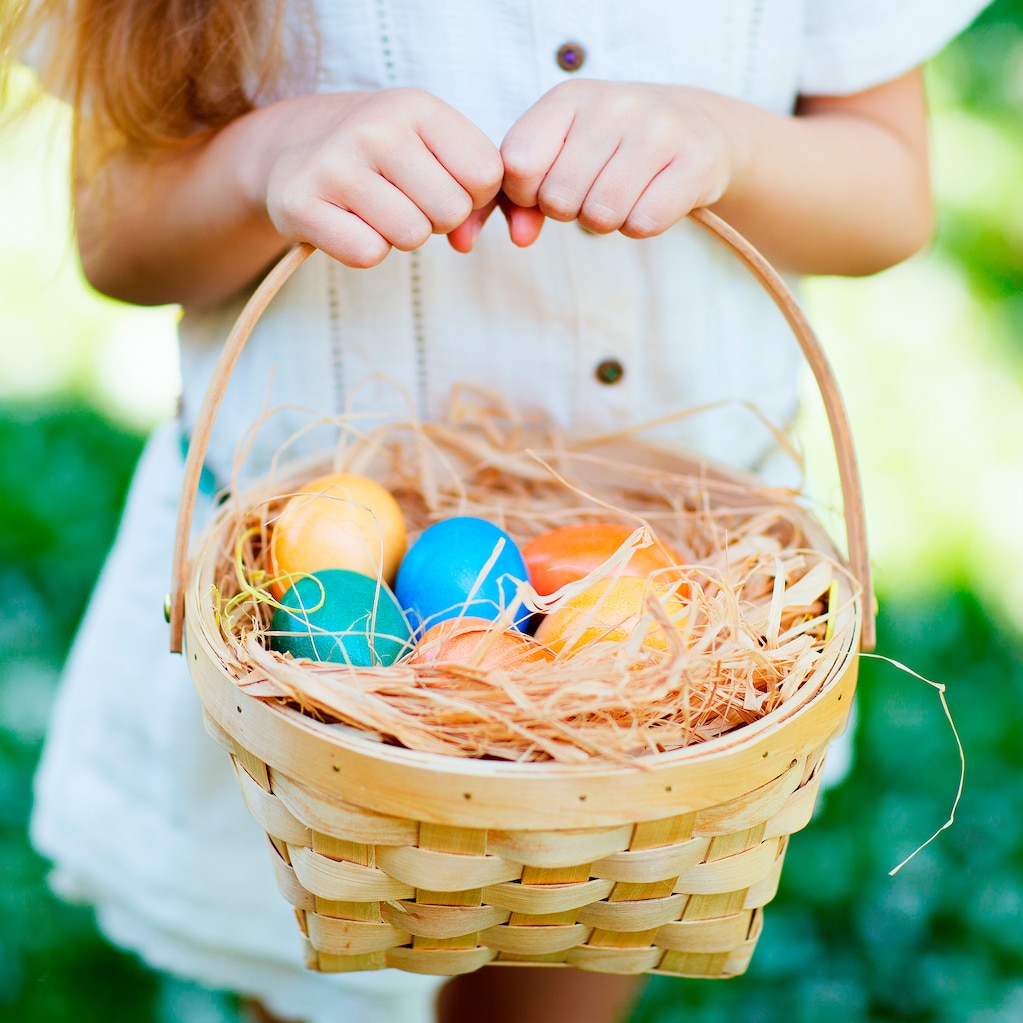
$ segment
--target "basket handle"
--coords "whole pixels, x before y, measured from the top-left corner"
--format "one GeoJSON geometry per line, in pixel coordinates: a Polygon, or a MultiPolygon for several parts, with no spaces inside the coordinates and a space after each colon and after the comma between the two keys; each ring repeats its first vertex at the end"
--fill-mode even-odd
{"type": "MultiPolygon", "coordinates": [[[[819,342],[792,293],[777,271],[746,239],[715,214],[704,208],[697,208],[688,216],[734,251],[770,295],[791,328],[810,367],[823,400],[834,445],[842,489],[849,562],[862,591],[863,613],[860,649],[870,651],[875,645],[875,605],[867,543],[862,487],[848,419],[833,371],[819,342]]],[[[213,426],[214,419],[238,359],[254,327],[273,298],[296,269],[316,250],[308,243],[300,243],[287,252],[260,283],[238,317],[222,349],[204,397],[188,447],[183,476],[173,556],[172,589],[166,600],[165,614],[170,626],[170,650],[176,654],[182,651],[185,587],[189,541],[200,478],[213,426]]]]}

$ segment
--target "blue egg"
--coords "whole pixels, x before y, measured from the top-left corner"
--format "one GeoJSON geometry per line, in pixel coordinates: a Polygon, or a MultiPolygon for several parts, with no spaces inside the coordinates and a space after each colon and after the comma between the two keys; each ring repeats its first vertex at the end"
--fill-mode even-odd
{"type": "Polygon", "coordinates": [[[529,576],[522,555],[509,535],[494,524],[476,517],[463,516],[443,520],[427,528],[410,548],[400,564],[395,585],[395,595],[417,634],[441,621],[462,616],[495,620],[514,604],[513,623],[521,631],[530,619],[531,611],[517,599],[518,589],[529,576]],[[492,558],[493,563],[481,579],[482,573],[492,558]]]}
{"type": "Polygon", "coordinates": [[[268,645],[276,651],[314,660],[343,663],[363,667],[390,665],[412,649],[412,633],[408,622],[390,589],[371,577],[343,569],[326,569],[303,577],[282,596],[280,608],[273,615],[268,645]]]}

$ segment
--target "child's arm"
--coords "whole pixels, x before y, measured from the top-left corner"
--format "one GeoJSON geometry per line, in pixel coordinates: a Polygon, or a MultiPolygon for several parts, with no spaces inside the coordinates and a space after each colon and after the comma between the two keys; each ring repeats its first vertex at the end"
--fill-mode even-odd
{"type": "MultiPolygon", "coordinates": [[[[571,80],[546,93],[510,130],[501,148],[505,166],[504,193],[520,207],[537,206],[548,218],[578,222],[598,234],[618,230],[636,239],[661,233],[696,206],[710,205],[783,269],[818,274],[868,274],[898,262],[927,243],[932,223],[924,97],[920,73],[916,71],[891,82],[848,97],[806,97],[794,117],[781,116],[729,97],[684,87],[571,80]]],[[[521,221],[512,234],[520,245],[535,240],[540,224],[521,221]]]]}
{"type": "Polygon", "coordinates": [[[76,188],[76,218],[83,269],[94,287],[110,295],[141,304],[182,303],[199,306],[218,303],[251,282],[294,240],[308,241],[351,266],[370,266],[382,260],[392,246],[410,251],[434,233],[447,233],[496,196],[504,171],[498,150],[477,127],[439,99],[418,90],[396,89],[304,97],[283,101],[245,115],[205,141],[157,156],[119,153],[104,162],[98,175],[82,176],[76,188]]]}

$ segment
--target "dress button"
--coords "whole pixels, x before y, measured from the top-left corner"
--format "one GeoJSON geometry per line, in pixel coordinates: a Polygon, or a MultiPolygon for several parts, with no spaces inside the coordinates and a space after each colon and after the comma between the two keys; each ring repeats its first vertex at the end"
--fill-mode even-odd
{"type": "Polygon", "coordinates": [[[616,359],[605,359],[598,364],[595,371],[595,375],[598,381],[606,385],[610,385],[618,383],[622,378],[624,374],[624,368],[621,362],[616,359]]]}
{"type": "Polygon", "coordinates": [[[584,48],[579,43],[567,42],[560,46],[556,53],[556,59],[559,67],[566,72],[574,72],[579,70],[583,65],[586,56],[584,48]]]}

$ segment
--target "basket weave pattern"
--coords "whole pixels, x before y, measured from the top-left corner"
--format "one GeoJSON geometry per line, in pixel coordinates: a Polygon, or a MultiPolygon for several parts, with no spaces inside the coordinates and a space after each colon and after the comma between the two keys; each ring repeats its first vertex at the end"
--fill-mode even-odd
{"type": "Polygon", "coordinates": [[[209,732],[231,753],[245,806],[267,834],[279,888],[295,910],[307,947],[307,966],[325,972],[397,967],[412,972],[449,975],[474,970],[487,963],[559,964],[614,973],[658,972],[691,977],[728,977],[745,971],[761,929],[761,908],[775,896],[789,835],[808,824],[815,804],[826,747],[810,750],[773,781],[740,798],[694,812],[617,826],[559,831],[501,830],[444,825],[376,813],[351,803],[321,797],[262,762],[208,719],[209,732]]]}

